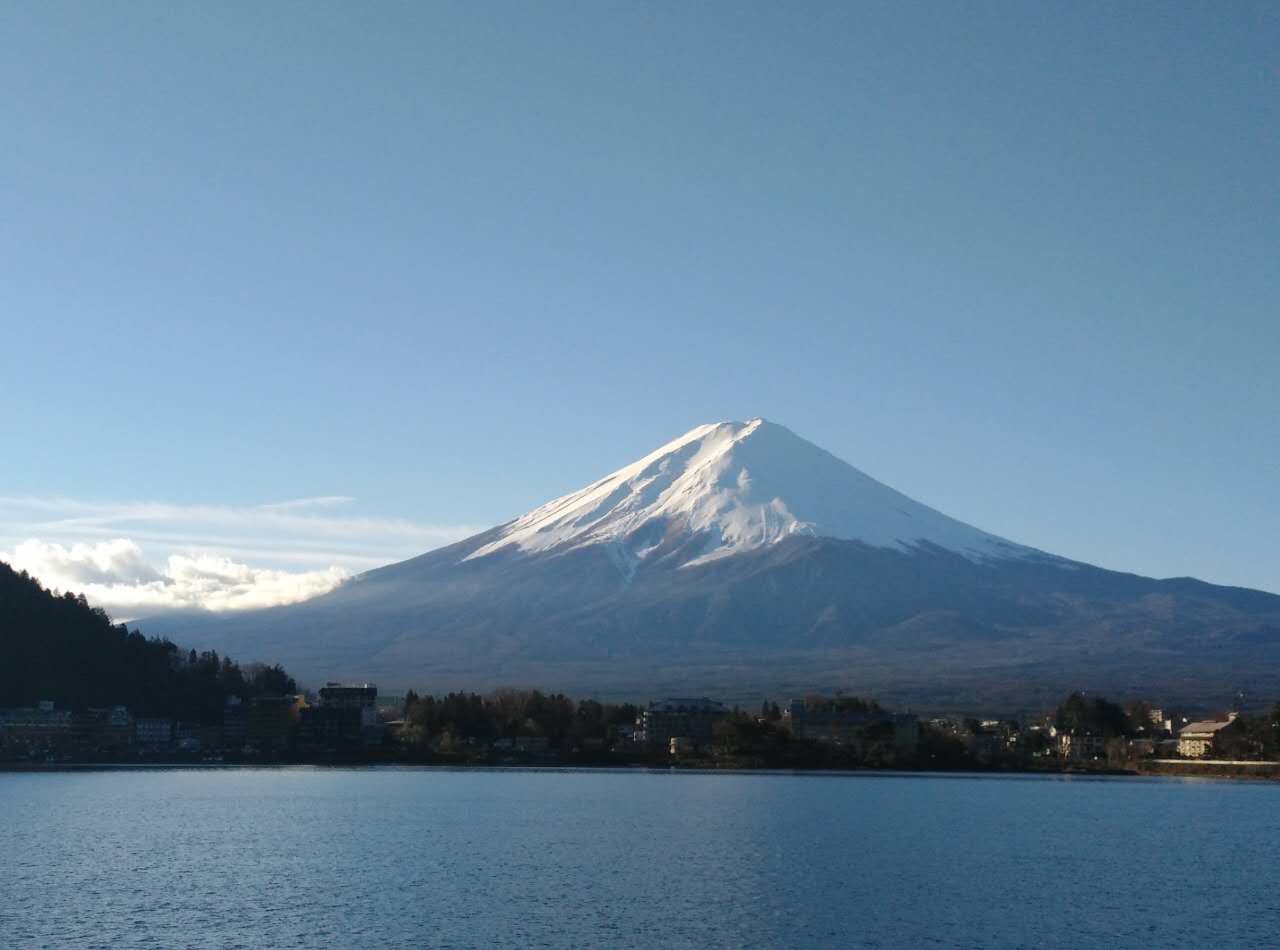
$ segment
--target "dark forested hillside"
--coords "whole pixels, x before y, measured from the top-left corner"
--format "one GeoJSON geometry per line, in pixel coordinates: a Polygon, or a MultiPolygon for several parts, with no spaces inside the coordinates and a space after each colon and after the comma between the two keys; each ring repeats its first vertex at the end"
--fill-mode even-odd
{"type": "Polygon", "coordinates": [[[250,696],[296,692],[296,684],[280,667],[255,665],[244,668],[215,652],[184,651],[168,640],[149,638],[114,623],[102,609],[89,607],[83,596],[68,593],[58,596],[42,587],[38,581],[0,561],[0,706],[22,706],[48,699],[70,707],[125,705],[137,714],[170,716],[195,721],[218,722],[227,695],[250,696]]]}

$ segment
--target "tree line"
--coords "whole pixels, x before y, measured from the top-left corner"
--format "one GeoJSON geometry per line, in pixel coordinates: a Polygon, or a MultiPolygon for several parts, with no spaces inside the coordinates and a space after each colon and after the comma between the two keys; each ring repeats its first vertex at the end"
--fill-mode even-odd
{"type": "Polygon", "coordinates": [[[246,700],[261,695],[279,695],[298,691],[296,683],[280,666],[241,665],[212,651],[183,650],[166,639],[146,637],[122,624],[113,624],[104,610],[90,606],[82,594],[57,594],[44,588],[35,578],[0,561],[0,706],[31,706],[45,699],[73,709],[124,704],[136,715],[165,717],[209,724],[221,722],[226,697],[234,695],[246,700]]]}
{"type": "Polygon", "coordinates": [[[471,692],[452,692],[440,697],[408,692],[405,699],[403,739],[409,744],[423,746],[431,744],[461,747],[468,740],[486,743],[503,738],[544,737],[552,748],[569,742],[580,744],[588,740],[606,741],[616,738],[618,727],[633,724],[640,710],[637,705],[604,703],[593,700],[574,700],[560,693],[545,694],[538,690],[501,689],[485,696],[471,692]]]}
{"type": "MultiPolygon", "coordinates": [[[[1148,712],[1153,708],[1147,703],[1136,703],[1127,709],[1102,697],[1088,697],[1076,691],[1055,709],[1054,722],[1059,732],[1074,735],[1093,735],[1108,738],[1138,738],[1151,735],[1155,729],[1148,712]]],[[[1230,727],[1217,734],[1214,741],[1215,755],[1240,759],[1280,759],[1280,701],[1268,711],[1252,714],[1238,712],[1230,727]]]]}

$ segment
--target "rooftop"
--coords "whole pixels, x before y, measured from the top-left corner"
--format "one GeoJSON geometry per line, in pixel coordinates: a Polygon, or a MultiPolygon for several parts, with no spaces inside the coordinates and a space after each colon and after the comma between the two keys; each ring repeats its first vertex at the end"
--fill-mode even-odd
{"type": "Polygon", "coordinates": [[[1201,734],[1212,734],[1232,724],[1232,720],[1226,720],[1218,721],[1202,721],[1189,723],[1179,731],[1179,736],[1189,736],[1201,734]]]}

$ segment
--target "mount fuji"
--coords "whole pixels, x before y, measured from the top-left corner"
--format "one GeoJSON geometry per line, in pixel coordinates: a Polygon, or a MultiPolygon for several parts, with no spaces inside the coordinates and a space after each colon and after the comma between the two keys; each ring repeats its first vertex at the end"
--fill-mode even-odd
{"type": "Polygon", "coordinates": [[[498,537],[467,556],[471,560],[510,550],[527,554],[564,552],[601,544],[615,559],[624,578],[630,579],[643,561],[688,567],[766,547],[794,537],[829,537],[900,549],[929,544],[971,556],[1013,556],[1035,553],[956,521],[889,488],[782,427],[759,418],[746,423],[729,422],[700,426],[637,461],[574,493],[558,498],[501,528],[498,537]]]}
{"type": "Polygon", "coordinates": [[[758,419],[700,426],[612,474],[468,540],[357,576],[326,595],[299,604],[245,613],[156,618],[145,629],[284,665],[303,679],[372,678],[387,686],[444,689],[522,685],[630,698],[691,690],[747,699],[819,689],[862,690],[896,702],[1019,708],[1057,699],[1063,690],[1081,687],[1184,701],[1222,702],[1226,696],[1280,692],[1280,596],[1188,579],[1159,580],[1105,570],[1002,539],[912,500],[777,424],[758,419]]]}

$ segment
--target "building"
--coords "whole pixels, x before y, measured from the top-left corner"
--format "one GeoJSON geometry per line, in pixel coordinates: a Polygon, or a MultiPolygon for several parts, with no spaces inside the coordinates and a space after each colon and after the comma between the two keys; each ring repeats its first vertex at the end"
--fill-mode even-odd
{"type": "Polygon", "coordinates": [[[134,721],[127,708],[121,705],[108,707],[96,707],[73,715],[71,723],[72,739],[76,746],[87,751],[98,751],[118,749],[132,745],[134,741],[134,721]]]}
{"type": "Polygon", "coordinates": [[[679,737],[689,739],[695,744],[708,744],[712,741],[715,723],[728,715],[726,708],[719,702],[704,697],[700,698],[673,698],[652,702],[640,715],[637,737],[648,749],[655,751],[669,751],[671,739],[679,737]]]}
{"type": "Polygon", "coordinates": [[[346,685],[335,682],[329,682],[319,690],[319,706],[333,708],[376,709],[377,688],[374,684],[346,685]]]}
{"type": "Polygon", "coordinates": [[[301,710],[299,720],[299,739],[303,744],[332,749],[380,745],[383,735],[383,727],[377,707],[377,687],[371,684],[347,685],[331,682],[320,689],[318,703],[301,710]]]}
{"type": "Polygon", "coordinates": [[[981,762],[991,762],[1005,753],[1008,745],[1006,737],[1000,732],[982,729],[969,735],[966,743],[970,756],[981,762]]]}
{"type": "Polygon", "coordinates": [[[248,707],[239,696],[229,695],[226,700],[223,711],[223,742],[227,748],[241,748],[248,739],[248,707]]]}
{"type": "Polygon", "coordinates": [[[792,700],[783,714],[783,722],[795,737],[845,746],[862,747],[879,739],[887,741],[899,750],[914,750],[919,739],[919,723],[916,715],[892,713],[875,708],[841,708],[839,701],[826,701],[808,702],[801,700],[792,700]]]}
{"type": "Polygon", "coordinates": [[[151,748],[167,746],[173,741],[173,724],[171,720],[162,718],[140,717],[135,720],[134,725],[135,740],[138,745],[151,748]]]}
{"type": "Polygon", "coordinates": [[[326,706],[317,704],[307,706],[299,711],[299,742],[305,746],[335,749],[358,746],[362,743],[362,715],[360,709],[340,706],[326,706]]]}
{"type": "Polygon", "coordinates": [[[1128,751],[1131,758],[1147,758],[1155,755],[1157,747],[1157,740],[1150,738],[1143,738],[1133,738],[1128,741],[1128,751]]]}
{"type": "Polygon", "coordinates": [[[1179,731],[1177,749],[1179,756],[1197,758],[1207,756],[1213,752],[1217,741],[1225,731],[1234,726],[1238,714],[1231,713],[1226,720],[1190,722],[1179,731]]]}
{"type": "Polygon", "coordinates": [[[249,743],[261,750],[282,750],[291,746],[297,732],[301,712],[307,705],[304,697],[295,694],[273,697],[256,697],[250,701],[247,720],[247,736],[249,743]]]}
{"type": "Polygon", "coordinates": [[[694,742],[690,739],[686,737],[672,737],[669,742],[668,752],[672,756],[676,756],[693,753],[696,749],[694,742]]]}
{"type": "Polygon", "coordinates": [[[72,734],[72,715],[70,711],[56,709],[53,701],[41,701],[34,707],[0,708],[0,748],[12,752],[27,753],[57,749],[69,745],[72,734]]]}
{"type": "Polygon", "coordinates": [[[1057,737],[1060,758],[1075,761],[1089,761],[1101,758],[1105,758],[1107,737],[1101,735],[1085,734],[1073,735],[1069,733],[1060,733],[1057,737]]]}

